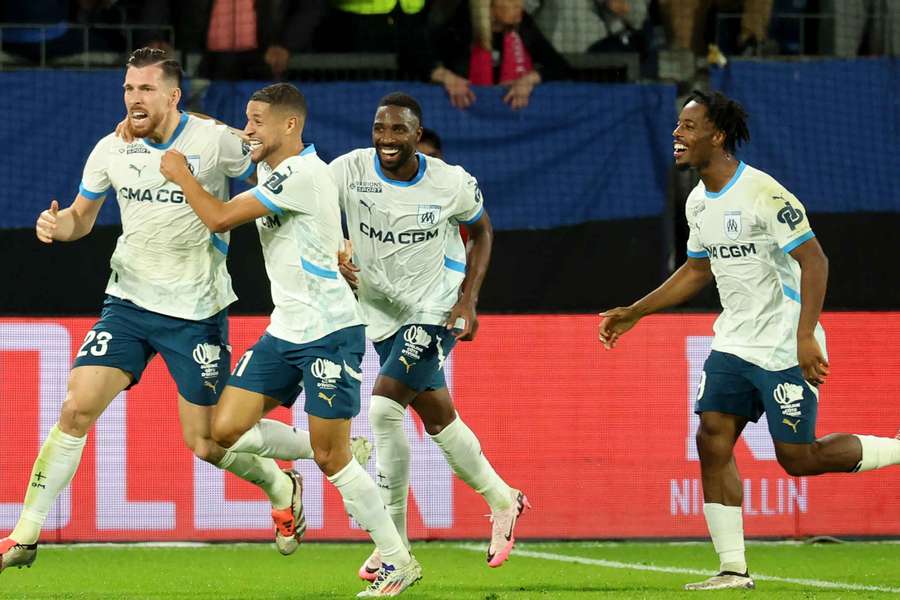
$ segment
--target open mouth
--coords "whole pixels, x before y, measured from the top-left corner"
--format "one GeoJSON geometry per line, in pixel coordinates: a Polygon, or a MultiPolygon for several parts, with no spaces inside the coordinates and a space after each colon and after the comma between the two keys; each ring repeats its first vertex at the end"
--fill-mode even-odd
{"type": "Polygon", "coordinates": [[[687,151],[687,147],[683,144],[677,142],[673,144],[673,154],[674,158],[678,159],[687,151]]]}
{"type": "Polygon", "coordinates": [[[130,112],[130,117],[132,124],[138,127],[141,127],[145,125],[149,122],[149,113],[141,109],[135,109],[130,112]]]}
{"type": "Polygon", "coordinates": [[[252,138],[248,140],[248,144],[250,148],[251,152],[255,152],[259,150],[263,147],[263,143],[259,139],[252,138]]]}
{"type": "Polygon", "coordinates": [[[395,159],[400,153],[400,148],[383,147],[379,147],[379,154],[384,158],[390,160],[395,159]]]}

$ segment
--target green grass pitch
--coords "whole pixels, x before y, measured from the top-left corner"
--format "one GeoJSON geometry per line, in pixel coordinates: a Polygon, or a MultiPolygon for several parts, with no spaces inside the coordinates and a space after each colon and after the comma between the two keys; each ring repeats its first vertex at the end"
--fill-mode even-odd
{"type": "MultiPolygon", "coordinates": [[[[704,578],[704,573],[715,567],[715,555],[709,543],[595,543],[591,542],[519,543],[510,561],[500,569],[488,569],[481,544],[445,543],[415,543],[414,552],[424,567],[424,579],[401,596],[412,599],[485,600],[622,598],[723,597],[791,598],[855,598],[896,597],[900,594],[900,543],[870,542],[818,545],[791,543],[749,543],[748,559],[757,581],[757,591],[683,592],[682,584],[704,578]]],[[[281,557],[270,544],[226,544],[189,547],[109,545],[42,546],[32,569],[10,569],[0,574],[0,598],[133,599],[260,599],[351,598],[364,586],[354,573],[369,551],[369,546],[358,544],[305,543],[292,557],[281,557]]]]}

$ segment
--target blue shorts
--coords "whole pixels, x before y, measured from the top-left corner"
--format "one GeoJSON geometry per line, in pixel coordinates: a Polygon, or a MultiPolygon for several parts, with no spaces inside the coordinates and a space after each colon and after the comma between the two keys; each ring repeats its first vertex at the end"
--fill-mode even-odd
{"type": "Polygon", "coordinates": [[[99,320],[87,334],[76,356],[73,367],[92,365],[114,367],[129,373],[132,378],[129,388],[138,383],[147,364],[157,353],[162,356],[181,396],[193,404],[204,406],[215,405],[224,385],[224,378],[219,375],[227,372],[230,365],[230,347],[228,343],[227,309],[205,320],[195,321],[173,317],[146,310],[129,301],[107,295],[99,320]]]}
{"type": "Polygon", "coordinates": [[[718,412],[746,417],[755,423],[765,411],[770,432],[774,440],[787,443],[810,443],[814,441],[818,402],[818,392],[803,379],[801,369],[797,366],[781,371],[768,371],[734,355],[713,350],[705,362],[695,406],[695,413],[718,412]]]}
{"type": "Polygon", "coordinates": [[[373,343],[380,360],[380,374],[397,380],[417,392],[446,388],[446,383],[443,368],[445,362],[456,342],[455,336],[442,325],[405,325],[392,336],[381,341],[373,343]]]}
{"type": "Polygon", "coordinates": [[[286,407],[292,406],[301,392],[306,389],[305,411],[309,414],[326,419],[351,419],[360,412],[361,363],[365,352],[365,328],[360,325],[338,330],[320,339],[304,344],[295,344],[265,333],[238,361],[228,381],[228,385],[272,397],[286,407]]]}

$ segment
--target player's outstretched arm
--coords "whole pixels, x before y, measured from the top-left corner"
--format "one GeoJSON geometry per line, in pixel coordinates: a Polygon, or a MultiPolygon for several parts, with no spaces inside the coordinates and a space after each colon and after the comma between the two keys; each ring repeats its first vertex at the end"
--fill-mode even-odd
{"type": "Polygon", "coordinates": [[[682,303],[694,296],[705,287],[713,278],[709,260],[705,258],[701,259],[688,258],[686,262],[657,289],[630,306],[611,309],[599,314],[602,318],[599,328],[599,339],[607,349],[611,349],[616,345],[618,338],[632,328],[642,317],[682,303]]]}
{"type": "Polygon", "coordinates": [[[828,260],[816,238],[811,238],[791,251],[790,255],[798,262],[801,268],[801,309],[797,332],[797,342],[798,362],[806,380],[816,385],[823,384],[829,372],[829,365],[814,335],[823,304],[827,286],[828,268],[828,260]]]}
{"type": "Polygon", "coordinates": [[[493,240],[493,229],[487,211],[483,210],[479,219],[473,223],[466,225],[468,233],[466,274],[461,286],[459,299],[452,309],[447,321],[446,326],[458,340],[467,341],[473,340],[479,327],[476,310],[481,287],[487,272],[491,256],[493,240]]]}
{"type": "Polygon", "coordinates": [[[60,211],[57,200],[52,200],[50,207],[39,215],[36,224],[36,236],[41,242],[49,244],[55,241],[74,241],[87,235],[92,229],[104,199],[91,200],[79,193],[72,205],[60,211]]]}
{"type": "Polygon", "coordinates": [[[215,233],[229,231],[240,225],[270,213],[269,209],[260,202],[249,192],[245,192],[233,198],[230,202],[224,203],[204,189],[191,172],[184,155],[174,150],[169,150],[162,157],[160,171],[166,179],[180,186],[190,206],[210,231],[215,233]]]}

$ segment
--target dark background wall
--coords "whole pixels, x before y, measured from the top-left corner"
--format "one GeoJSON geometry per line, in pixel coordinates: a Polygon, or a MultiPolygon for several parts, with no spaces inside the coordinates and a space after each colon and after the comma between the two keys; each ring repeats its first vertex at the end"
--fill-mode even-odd
{"type": "MultiPolygon", "coordinates": [[[[479,305],[482,312],[593,312],[630,302],[654,288],[666,274],[664,240],[667,234],[661,218],[593,222],[549,230],[512,230],[496,232],[494,256],[479,305]]],[[[109,272],[108,261],[120,230],[118,226],[100,226],[88,237],[73,243],[39,244],[31,229],[5,230],[0,235],[0,281],[4,290],[0,296],[0,314],[98,314],[109,272]]],[[[844,215],[809,215],[818,237],[830,259],[831,274],[826,306],[830,309],[895,309],[900,306],[900,290],[894,261],[899,249],[900,214],[857,213],[844,215]]],[[[233,231],[228,263],[239,299],[232,309],[233,314],[267,314],[271,309],[269,287],[254,226],[245,226],[233,231]]],[[[718,298],[712,287],[688,304],[688,308],[718,310],[718,298]]]]}

